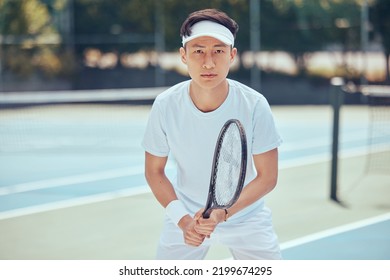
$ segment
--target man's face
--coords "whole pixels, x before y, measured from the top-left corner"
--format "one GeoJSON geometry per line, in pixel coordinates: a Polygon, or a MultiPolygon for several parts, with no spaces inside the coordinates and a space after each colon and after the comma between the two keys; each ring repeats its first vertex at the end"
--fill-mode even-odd
{"type": "Polygon", "coordinates": [[[229,72],[230,67],[234,59],[237,52],[237,49],[225,44],[222,42],[212,37],[208,37],[204,36],[204,37],[195,38],[186,44],[185,48],[180,48],[181,59],[187,66],[189,74],[193,81],[203,88],[213,88],[224,82],[229,72]]]}

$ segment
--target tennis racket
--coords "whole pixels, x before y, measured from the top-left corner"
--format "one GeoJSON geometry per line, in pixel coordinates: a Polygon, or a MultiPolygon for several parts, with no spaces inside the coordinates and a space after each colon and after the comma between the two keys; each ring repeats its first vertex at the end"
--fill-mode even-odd
{"type": "Polygon", "coordinates": [[[226,209],[232,206],[237,200],[242,190],[245,180],[247,160],[247,143],[244,129],[239,120],[231,119],[226,122],[222,128],[218,137],[215,149],[207,201],[205,209],[203,213],[203,218],[209,218],[210,214],[213,209],[226,209]]]}

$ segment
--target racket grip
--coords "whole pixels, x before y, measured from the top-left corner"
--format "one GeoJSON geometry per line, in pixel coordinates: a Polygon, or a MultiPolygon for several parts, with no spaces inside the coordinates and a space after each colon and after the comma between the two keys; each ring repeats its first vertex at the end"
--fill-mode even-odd
{"type": "Polygon", "coordinates": [[[212,209],[207,209],[203,212],[202,216],[204,219],[208,219],[210,216],[212,209]]]}

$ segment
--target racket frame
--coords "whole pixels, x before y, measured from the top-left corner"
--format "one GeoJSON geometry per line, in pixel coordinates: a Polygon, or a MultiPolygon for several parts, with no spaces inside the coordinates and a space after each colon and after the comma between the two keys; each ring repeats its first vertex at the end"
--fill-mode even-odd
{"type": "Polygon", "coordinates": [[[213,160],[212,169],[210,180],[208,196],[205,209],[202,215],[205,219],[209,218],[211,213],[213,209],[227,209],[231,207],[238,199],[241,193],[245,180],[246,171],[247,163],[247,143],[245,131],[243,126],[239,120],[235,119],[229,119],[223,126],[219,134],[215,148],[213,160]],[[241,163],[238,183],[236,187],[236,190],[231,200],[227,204],[223,205],[219,205],[216,200],[215,195],[215,183],[217,179],[216,172],[217,172],[218,164],[217,162],[219,157],[223,140],[228,129],[232,125],[236,125],[239,131],[241,143],[241,163]]]}

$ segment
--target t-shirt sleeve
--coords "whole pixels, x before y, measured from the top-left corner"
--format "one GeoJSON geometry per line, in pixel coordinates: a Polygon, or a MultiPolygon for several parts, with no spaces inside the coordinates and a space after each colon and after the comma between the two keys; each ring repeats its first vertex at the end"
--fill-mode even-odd
{"type": "Polygon", "coordinates": [[[155,101],[150,112],[149,117],[144,135],[142,142],[142,145],[146,152],[156,156],[164,157],[168,156],[170,150],[167,139],[166,132],[164,128],[164,117],[161,111],[160,104],[155,101]]]}
{"type": "Polygon", "coordinates": [[[271,150],[281,145],[282,139],[279,133],[275,124],[274,118],[269,105],[265,98],[262,98],[258,103],[254,112],[253,117],[253,127],[252,150],[252,154],[260,154],[271,150]]]}

